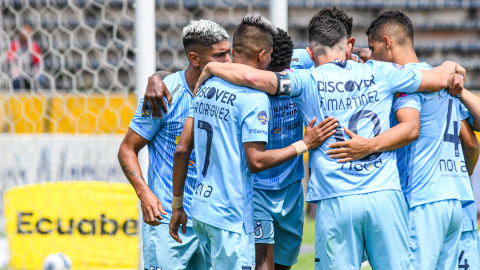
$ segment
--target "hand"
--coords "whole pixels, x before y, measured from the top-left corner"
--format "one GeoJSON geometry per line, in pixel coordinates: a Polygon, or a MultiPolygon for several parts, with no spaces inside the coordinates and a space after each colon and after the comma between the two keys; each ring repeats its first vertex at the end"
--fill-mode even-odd
{"type": "Polygon", "coordinates": [[[362,48],[361,50],[360,48],[359,55],[360,59],[364,61],[362,62],[368,62],[366,61],[371,60],[373,59],[372,55],[372,51],[368,48],[362,48]]]}
{"type": "Polygon", "coordinates": [[[176,242],[181,243],[182,243],[182,241],[179,236],[178,231],[178,230],[181,224],[182,226],[182,234],[186,234],[187,227],[186,227],[188,219],[183,207],[182,208],[176,209],[172,209],[172,214],[171,219],[169,225],[169,231],[171,236],[176,242]]]}
{"type": "Polygon", "coordinates": [[[203,70],[201,74],[195,87],[195,89],[193,93],[193,97],[197,96],[196,95],[196,93],[201,86],[202,85],[211,77],[214,75],[209,72],[209,65],[211,64],[207,64],[203,70]]]}
{"type": "Polygon", "coordinates": [[[346,141],[333,143],[328,146],[330,148],[337,148],[335,149],[326,151],[330,158],[338,159],[337,162],[340,163],[357,160],[361,159],[374,152],[369,140],[354,133],[345,127],[344,129],[346,134],[352,138],[346,141]]]}
{"type": "Polygon", "coordinates": [[[159,75],[152,75],[148,80],[148,84],[144,98],[144,102],[143,104],[142,111],[146,111],[147,104],[151,104],[150,105],[151,114],[155,120],[157,116],[162,120],[162,114],[159,107],[159,104],[164,113],[167,113],[167,107],[164,100],[164,96],[166,97],[169,105],[171,105],[172,97],[168,89],[159,75]]]}
{"type": "Polygon", "coordinates": [[[455,97],[456,97],[460,95],[463,89],[464,81],[462,76],[458,74],[455,74],[454,78],[451,85],[446,89],[449,94],[455,97]]]}
{"type": "Polygon", "coordinates": [[[303,139],[309,150],[311,150],[318,147],[322,144],[331,136],[335,133],[335,128],[338,126],[337,119],[333,118],[334,117],[329,117],[325,119],[314,127],[313,126],[316,120],[316,117],[314,117],[305,129],[305,133],[303,139]]]}
{"type": "Polygon", "coordinates": [[[457,74],[461,74],[459,75],[463,76],[463,81],[465,81],[467,77],[466,75],[466,71],[461,65],[457,64],[456,63],[455,73],[457,74]]]}
{"type": "Polygon", "coordinates": [[[349,58],[347,60],[355,61],[356,63],[357,59],[358,56],[358,61],[360,63],[364,63],[364,62],[358,55],[356,56],[353,55],[355,54],[350,54],[349,58]]]}
{"type": "Polygon", "coordinates": [[[161,220],[163,219],[160,214],[167,215],[160,201],[154,193],[149,190],[139,196],[141,202],[141,206],[144,222],[152,226],[157,226],[161,224],[161,220]]]}

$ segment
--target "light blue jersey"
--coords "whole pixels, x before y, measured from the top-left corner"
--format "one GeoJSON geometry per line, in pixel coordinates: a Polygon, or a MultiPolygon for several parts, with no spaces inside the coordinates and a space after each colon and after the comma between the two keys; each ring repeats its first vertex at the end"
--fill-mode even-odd
{"type": "MultiPolygon", "coordinates": [[[[297,104],[289,97],[284,96],[269,96],[270,106],[270,120],[268,124],[268,143],[265,150],[280,149],[286,147],[303,138],[303,122],[301,114],[297,104]]],[[[281,189],[291,184],[296,181],[303,179],[304,175],[304,166],[302,156],[299,156],[278,166],[253,175],[253,187],[257,189],[268,190],[276,190],[281,189]]]]}
{"type": "MultiPolygon", "coordinates": [[[[173,158],[177,143],[183,129],[184,123],[188,114],[192,99],[192,94],[185,79],[185,70],[170,75],[164,79],[164,83],[170,91],[173,98],[172,105],[168,106],[168,112],[163,115],[162,119],[157,118],[155,119],[151,116],[149,104],[146,112],[142,112],[143,100],[141,100],[129,126],[131,129],[144,138],[150,141],[148,144],[149,157],[148,184],[152,192],[158,197],[164,208],[167,214],[164,222],[168,222],[171,216],[172,190],[172,182],[173,158]]],[[[191,226],[190,210],[191,206],[191,201],[197,176],[195,164],[195,152],[192,152],[190,160],[184,194],[184,208],[188,217],[188,226],[191,226]]]]}
{"type": "Polygon", "coordinates": [[[393,151],[370,155],[359,161],[339,163],[334,159],[329,158],[326,152],[330,143],[346,140],[348,136],[343,132],[343,127],[347,127],[353,132],[366,138],[371,138],[390,128],[390,115],[394,93],[399,91],[408,92],[416,92],[421,81],[421,72],[395,64],[376,61],[369,61],[364,64],[359,64],[352,61],[341,65],[330,63],[296,74],[290,73],[292,99],[299,105],[306,122],[310,121],[313,117],[317,116],[317,124],[329,115],[338,119],[339,125],[336,133],[318,148],[310,151],[312,173],[307,192],[307,201],[312,202],[328,198],[353,194],[357,194],[389,189],[394,190],[400,190],[400,186],[396,162],[396,155],[393,151]]]}
{"type": "MultiPolygon", "coordinates": [[[[403,191],[411,208],[423,204],[450,199],[457,199],[463,203],[474,200],[473,193],[465,163],[459,135],[462,121],[460,100],[449,95],[446,90],[434,93],[402,94],[394,104],[394,111],[403,108],[414,108],[420,112],[421,129],[419,138],[404,150],[411,152],[405,157],[409,157],[404,167],[406,171],[400,172],[403,191]]],[[[412,63],[406,65],[405,68],[420,69],[433,69],[427,63],[412,63]]]]}
{"type": "Polygon", "coordinates": [[[293,52],[290,65],[290,68],[295,69],[309,69],[313,67],[314,67],[314,63],[311,59],[306,49],[294,49],[293,52]]]}
{"type": "Polygon", "coordinates": [[[191,212],[192,216],[197,220],[218,228],[238,233],[253,233],[253,203],[252,198],[253,186],[252,177],[247,169],[243,143],[252,142],[268,142],[269,102],[266,94],[249,88],[236,86],[214,76],[206,82],[198,91],[188,115],[195,119],[194,137],[197,160],[198,177],[195,187],[191,212]]]}

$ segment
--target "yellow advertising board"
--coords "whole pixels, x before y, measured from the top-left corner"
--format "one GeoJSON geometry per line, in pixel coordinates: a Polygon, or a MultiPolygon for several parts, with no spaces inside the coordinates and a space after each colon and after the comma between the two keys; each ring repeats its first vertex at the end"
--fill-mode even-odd
{"type": "Polygon", "coordinates": [[[9,242],[10,256],[9,269],[42,269],[42,262],[47,255],[60,252],[66,254],[73,260],[72,270],[91,269],[137,269],[139,258],[139,245],[137,225],[138,215],[137,198],[134,191],[130,185],[121,183],[111,183],[92,181],[77,181],[73,182],[44,183],[15,187],[4,193],[4,199],[7,237],[9,242]]]}

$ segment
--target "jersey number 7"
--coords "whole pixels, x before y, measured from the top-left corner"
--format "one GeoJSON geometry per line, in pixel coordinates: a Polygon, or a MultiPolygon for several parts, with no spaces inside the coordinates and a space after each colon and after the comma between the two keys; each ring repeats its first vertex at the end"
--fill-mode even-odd
{"type": "Polygon", "coordinates": [[[206,153],[205,155],[204,166],[202,172],[203,177],[205,178],[206,176],[209,165],[209,161],[211,149],[211,145],[213,137],[213,128],[208,122],[200,120],[198,121],[198,125],[197,127],[206,131],[207,135],[206,153]]]}

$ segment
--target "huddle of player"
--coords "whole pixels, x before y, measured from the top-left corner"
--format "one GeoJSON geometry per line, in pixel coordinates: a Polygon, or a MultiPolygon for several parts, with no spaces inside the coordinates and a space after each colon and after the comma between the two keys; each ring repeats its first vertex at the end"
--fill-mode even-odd
{"type": "Polygon", "coordinates": [[[302,154],[308,151],[311,174],[306,196],[308,202],[317,203],[315,242],[315,269],[360,269],[362,262],[368,259],[373,269],[480,269],[475,203],[469,178],[478,158],[478,142],[472,130],[480,128],[480,99],[462,87],[466,72],[460,65],[448,61],[434,68],[425,63],[419,63],[413,47],[413,27],[408,17],[399,11],[388,11],[379,16],[366,31],[373,61],[352,54],[355,40],[351,37],[352,21],[342,10],[325,8],[313,17],[308,28],[310,47],[292,53],[293,45],[289,36],[258,13],[247,14],[235,30],[230,57],[229,35],[217,24],[208,20],[193,21],[183,29],[183,42],[189,61],[187,69],[169,75],[163,74],[150,77],[145,100],[141,101],[120,148],[118,160],[140,199],[144,220],[142,230],[145,270],[196,269],[288,269],[297,262],[301,243],[304,217],[304,198],[301,180],[304,176],[302,154]],[[136,155],[146,144],[149,152],[148,186],[144,181],[136,155]]]}

